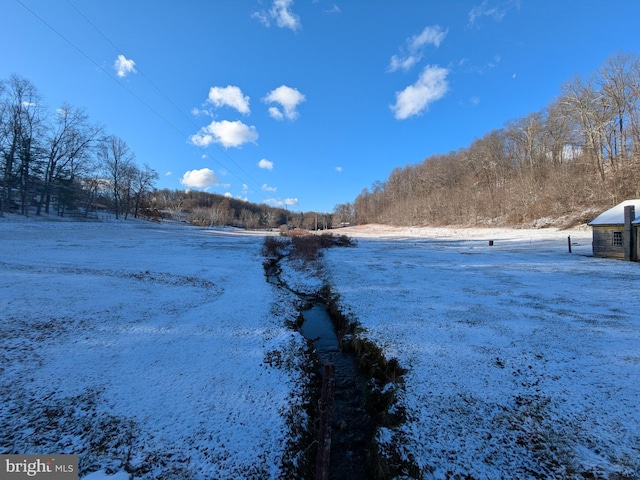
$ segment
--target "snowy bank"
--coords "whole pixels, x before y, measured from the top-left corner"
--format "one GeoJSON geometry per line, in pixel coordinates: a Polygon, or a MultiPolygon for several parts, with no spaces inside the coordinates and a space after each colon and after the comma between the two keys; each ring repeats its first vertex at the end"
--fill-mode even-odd
{"type": "Polygon", "coordinates": [[[184,478],[279,478],[296,455],[292,452],[290,422],[304,422],[304,412],[298,408],[303,388],[299,351],[305,347],[301,336],[284,325],[296,314],[291,300],[265,282],[261,253],[262,237],[239,236],[188,227],[136,222],[56,222],[24,221],[15,217],[0,220],[0,301],[3,305],[0,332],[1,377],[0,384],[0,453],[78,453],[82,475],[93,472],[95,477],[129,470],[142,480],[174,475],[184,478]]]}
{"type": "Polygon", "coordinates": [[[398,405],[406,409],[408,421],[399,428],[379,432],[380,441],[404,445],[406,459],[417,465],[426,479],[465,478],[640,478],[640,412],[638,408],[640,368],[640,271],[639,264],[591,258],[591,233],[587,230],[505,230],[387,229],[382,236],[357,227],[343,232],[360,237],[357,249],[332,249],[324,253],[327,274],[344,310],[365,327],[367,337],[382,347],[388,358],[397,358],[408,371],[398,405]],[[567,237],[572,236],[573,254],[568,254],[567,237]]]}

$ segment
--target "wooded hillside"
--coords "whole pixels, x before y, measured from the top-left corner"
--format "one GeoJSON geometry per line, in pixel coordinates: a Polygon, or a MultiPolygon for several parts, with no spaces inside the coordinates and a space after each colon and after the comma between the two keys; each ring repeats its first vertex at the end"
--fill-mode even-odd
{"type": "Polygon", "coordinates": [[[394,169],[386,181],[374,183],[370,189],[364,189],[354,202],[336,206],[335,215],[342,221],[361,224],[376,223],[399,225],[439,225],[570,226],[590,220],[595,214],[625,199],[640,197],[640,57],[636,54],[618,53],[609,58],[596,72],[587,78],[577,77],[561,86],[560,95],[542,110],[507,122],[504,127],[487,133],[467,147],[445,154],[431,156],[420,163],[394,169]]]}
{"type": "Polygon", "coordinates": [[[285,208],[273,207],[201,191],[159,190],[154,187],[160,175],[147,164],[140,166],[136,160],[136,155],[124,139],[106,133],[104,126],[92,122],[85,110],[65,103],[56,109],[48,109],[35,85],[28,80],[13,74],[9,79],[0,80],[0,218],[6,212],[40,216],[44,214],[81,217],[97,217],[99,212],[115,213],[116,218],[129,216],[155,219],[173,217],[200,226],[223,226],[230,225],[248,228],[276,228],[283,224],[305,229],[326,228],[331,226],[331,216],[312,212],[290,212],[285,208]]]}

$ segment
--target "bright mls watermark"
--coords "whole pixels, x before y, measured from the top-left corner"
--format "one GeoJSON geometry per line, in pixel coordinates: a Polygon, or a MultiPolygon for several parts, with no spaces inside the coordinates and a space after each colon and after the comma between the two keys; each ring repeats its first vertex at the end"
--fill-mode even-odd
{"type": "Polygon", "coordinates": [[[40,455],[36,454],[26,455],[12,455],[0,454],[0,479],[4,480],[31,479],[62,480],[78,480],[78,455],[40,455]]]}

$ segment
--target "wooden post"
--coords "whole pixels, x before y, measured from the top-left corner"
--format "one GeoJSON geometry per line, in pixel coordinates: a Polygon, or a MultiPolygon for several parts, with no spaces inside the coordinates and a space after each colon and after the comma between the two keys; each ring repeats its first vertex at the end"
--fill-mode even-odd
{"type": "Polygon", "coordinates": [[[329,476],[331,441],[332,408],[333,398],[335,365],[327,362],[324,367],[322,389],[322,393],[319,405],[320,418],[316,475],[316,480],[328,480],[329,476]]]}
{"type": "Polygon", "coordinates": [[[624,221],[623,244],[624,260],[631,261],[635,260],[633,255],[634,245],[634,240],[633,235],[634,231],[632,223],[635,219],[635,206],[629,205],[624,207],[624,221]]]}
{"type": "Polygon", "coordinates": [[[568,238],[568,252],[571,253],[572,253],[571,241],[571,237],[569,235],[568,238]]]}

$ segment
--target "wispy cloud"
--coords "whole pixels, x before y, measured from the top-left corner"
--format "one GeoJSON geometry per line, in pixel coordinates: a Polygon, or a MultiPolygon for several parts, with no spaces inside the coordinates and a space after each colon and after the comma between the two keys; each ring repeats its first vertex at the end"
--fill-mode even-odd
{"type": "Polygon", "coordinates": [[[271,7],[268,11],[258,11],[253,13],[252,16],[260,21],[264,25],[267,27],[271,26],[272,20],[279,28],[288,28],[294,31],[294,32],[302,28],[300,17],[291,10],[294,0],[273,0],[271,7]]]}
{"type": "Polygon", "coordinates": [[[448,92],[449,88],[447,77],[449,73],[448,69],[438,66],[427,65],[423,70],[417,82],[396,93],[396,102],[391,107],[396,119],[401,120],[420,114],[432,103],[440,99],[448,92]]]}
{"type": "Polygon", "coordinates": [[[439,47],[441,43],[447,35],[448,30],[444,30],[438,25],[426,27],[421,33],[408,39],[408,44],[411,51],[416,51],[425,46],[426,45],[434,45],[435,47],[439,47]]]}
{"type": "Polygon", "coordinates": [[[282,120],[285,118],[292,121],[297,119],[299,115],[297,108],[299,104],[303,103],[306,99],[306,97],[296,89],[285,85],[282,85],[268,93],[263,100],[266,103],[275,103],[280,105],[280,107],[269,107],[269,115],[276,120],[282,120]]]}
{"type": "Polygon", "coordinates": [[[219,181],[213,170],[206,168],[196,170],[186,171],[180,181],[181,184],[191,188],[208,188],[219,183],[219,181]]]}
{"type": "Polygon", "coordinates": [[[251,97],[244,95],[239,87],[230,85],[226,87],[211,87],[209,93],[207,101],[217,107],[227,106],[235,109],[239,112],[246,115],[250,113],[249,102],[251,97]]]}
{"type": "Polygon", "coordinates": [[[400,70],[407,71],[420,61],[424,54],[424,48],[428,45],[434,45],[437,49],[448,33],[448,30],[444,30],[438,25],[425,27],[422,32],[406,39],[406,47],[402,47],[400,55],[393,55],[389,61],[388,71],[393,72],[400,70]]]}
{"type": "Polygon", "coordinates": [[[273,162],[263,158],[258,162],[258,166],[259,168],[264,169],[271,171],[273,170],[274,164],[273,162]]]}
{"type": "Polygon", "coordinates": [[[468,25],[472,27],[477,26],[477,22],[481,19],[486,17],[496,21],[501,21],[506,15],[511,8],[520,8],[520,0],[507,0],[495,1],[483,0],[482,3],[472,8],[469,13],[469,21],[468,25]]]}
{"type": "Polygon", "coordinates": [[[325,13],[330,13],[332,14],[337,13],[341,13],[341,9],[339,8],[337,4],[334,3],[331,8],[327,9],[324,10],[325,13]]]}
{"type": "Polygon", "coordinates": [[[263,184],[261,188],[262,188],[263,191],[274,192],[276,192],[278,188],[269,186],[265,183],[266,184],[263,184]]]}
{"type": "Polygon", "coordinates": [[[117,76],[123,78],[129,74],[134,73],[138,73],[135,67],[135,63],[132,59],[127,59],[125,56],[120,54],[117,58],[115,62],[113,67],[116,71],[117,76]]]}
{"type": "Polygon", "coordinates": [[[259,137],[255,126],[249,126],[239,121],[230,121],[224,120],[219,122],[215,121],[200,129],[200,131],[189,138],[194,145],[201,147],[207,147],[213,143],[220,144],[226,148],[231,147],[238,147],[245,143],[251,142],[255,143],[259,137]]]}

